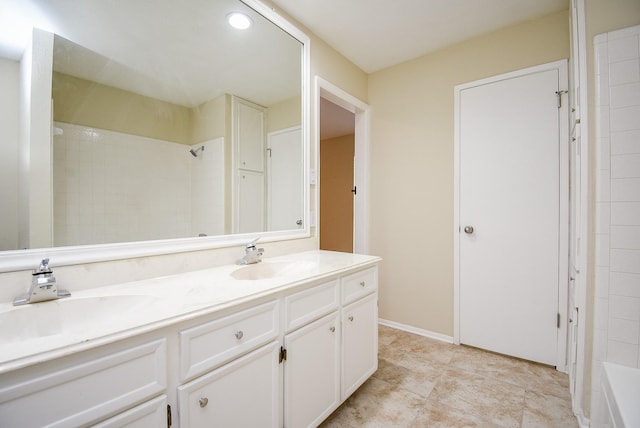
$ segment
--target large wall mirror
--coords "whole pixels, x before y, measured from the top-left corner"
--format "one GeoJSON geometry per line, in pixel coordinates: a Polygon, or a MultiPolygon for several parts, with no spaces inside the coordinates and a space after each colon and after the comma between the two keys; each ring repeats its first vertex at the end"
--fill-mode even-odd
{"type": "Polygon", "coordinates": [[[14,185],[1,188],[2,196],[16,206],[17,215],[3,219],[0,241],[0,272],[28,267],[43,254],[64,264],[234,245],[257,235],[269,240],[309,236],[308,213],[308,38],[257,0],[217,0],[127,0],[30,0],[31,8],[46,18],[49,28],[34,29],[32,42],[20,58],[19,107],[21,117],[14,185]],[[231,27],[229,18],[239,12],[249,28],[231,27]]]}

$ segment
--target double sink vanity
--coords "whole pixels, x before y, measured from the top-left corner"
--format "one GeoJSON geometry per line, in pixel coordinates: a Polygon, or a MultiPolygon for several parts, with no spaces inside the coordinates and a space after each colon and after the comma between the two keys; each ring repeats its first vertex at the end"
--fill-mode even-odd
{"type": "Polygon", "coordinates": [[[231,265],[73,292],[71,297],[15,307],[9,302],[0,304],[0,420],[5,427],[75,427],[79,426],[184,427],[298,427],[317,426],[377,370],[377,257],[324,251],[310,251],[267,259],[260,263],[244,266],[231,265]]]}

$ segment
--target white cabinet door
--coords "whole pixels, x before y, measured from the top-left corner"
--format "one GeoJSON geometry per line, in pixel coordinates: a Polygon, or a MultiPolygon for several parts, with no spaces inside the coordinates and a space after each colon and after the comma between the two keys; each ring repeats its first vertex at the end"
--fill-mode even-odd
{"type": "Polygon", "coordinates": [[[273,342],[218,369],[200,377],[193,381],[178,388],[178,399],[180,426],[189,428],[208,427],[275,427],[279,426],[280,410],[280,373],[278,359],[280,347],[278,342],[273,342]]]}
{"type": "Polygon", "coordinates": [[[322,318],[285,336],[286,360],[284,364],[285,388],[285,417],[284,426],[288,428],[295,428],[316,426],[338,407],[340,403],[339,361],[340,357],[340,329],[338,312],[334,312],[322,318]]]}
{"type": "Polygon", "coordinates": [[[237,144],[237,169],[250,170],[264,173],[265,134],[264,129],[264,110],[259,106],[241,99],[234,98],[235,104],[234,118],[235,134],[235,140],[237,144]]]}
{"type": "Polygon", "coordinates": [[[264,219],[265,215],[264,184],[264,174],[248,171],[239,171],[237,175],[237,198],[236,221],[236,233],[243,233],[260,232],[264,231],[265,223],[264,219]]]}
{"type": "Polygon", "coordinates": [[[377,354],[378,350],[377,317],[377,294],[372,294],[343,308],[342,323],[343,328],[342,335],[343,340],[342,349],[342,399],[345,400],[377,370],[378,362],[377,354]]]}

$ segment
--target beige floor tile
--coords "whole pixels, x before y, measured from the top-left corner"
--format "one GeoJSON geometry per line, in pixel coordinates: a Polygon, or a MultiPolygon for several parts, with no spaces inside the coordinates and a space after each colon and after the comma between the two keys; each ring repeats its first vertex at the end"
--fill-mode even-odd
{"type": "Polygon", "coordinates": [[[495,426],[504,427],[519,427],[522,419],[525,392],[523,388],[465,371],[447,369],[436,385],[429,398],[429,399],[460,411],[469,413],[489,422],[495,426]]]}
{"type": "Polygon", "coordinates": [[[376,378],[404,389],[424,398],[429,396],[442,372],[440,368],[434,368],[428,364],[423,364],[421,367],[412,369],[399,365],[395,364],[384,359],[380,359],[378,369],[374,376],[376,378]]]}
{"type": "Polygon", "coordinates": [[[528,391],[525,396],[525,406],[522,425],[523,428],[543,427],[547,428],[558,427],[567,428],[578,427],[576,419],[572,412],[571,400],[561,400],[556,397],[528,391]]]}
{"type": "Polygon", "coordinates": [[[320,427],[365,427],[370,428],[409,427],[425,403],[424,399],[406,390],[372,377],[323,423],[320,427]]]}
{"type": "Polygon", "coordinates": [[[323,423],[322,427],[358,428],[363,427],[397,428],[478,427],[539,427],[549,428],[578,426],[571,410],[568,376],[550,367],[470,347],[453,345],[380,325],[379,332],[379,370],[323,423]]]}

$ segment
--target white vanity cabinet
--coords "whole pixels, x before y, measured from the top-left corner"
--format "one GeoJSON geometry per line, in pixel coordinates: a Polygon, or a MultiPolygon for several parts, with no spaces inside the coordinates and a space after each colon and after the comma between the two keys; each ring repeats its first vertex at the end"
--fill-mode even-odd
{"type": "Polygon", "coordinates": [[[343,308],[342,313],[342,377],[341,394],[345,400],[376,371],[378,364],[377,355],[378,345],[377,322],[377,293],[373,293],[343,308]]]}
{"type": "Polygon", "coordinates": [[[279,427],[281,402],[280,397],[280,373],[278,361],[280,350],[280,344],[274,341],[203,376],[178,388],[180,427],[196,428],[205,427],[279,427]]]}
{"type": "Polygon", "coordinates": [[[127,413],[128,409],[162,394],[167,387],[166,340],[160,339],[149,341],[129,341],[111,346],[106,346],[35,366],[4,374],[0,378],[0,425],[13,428],[28,427],[74,427],[91,425],[116,414],[113,425],[106,421],[104,426],[153,426],[161,414],[165,415],[163,419],[166,424],[166,403],[162,409],[163,396],[127,413]]]}
{"type": "MultiPolygon", "coordinates": [[[[0,427],[74,427],[81,426],[151,428],[170,426],[174,428],[221,427],[273,427],[300,428],[317,426],[348,398],[377,368],[377,259],[366,256],[365,262],[355,266],[327,269],[321,273],[257,293],[235,301],[225,301],[216,308],[205,307],[176,319],[167,319],[156,325],[144,325],[141,331],[127,335],[128,330],[99,338],[89,346],[82,342],[56,352],[55,357],[1,372],[0,379],[0,427]]],[[[238,287],[256,287],[260,283],[232,283],[238,287]]],[[[329,260],[351,256],[326,254],[329,260]]]]}
{"type": "Polygon", "coordinates": [[[280,345],[277,339],[279,332],[279,301],[275,300],[194,326],[180,331],[180,376],[183,381],[198,376],[195,380],[178,387],[178,402],[180,426],[192,428],[217,426],[224,427],[277,427],[280,419],[280,376],[279,361],[280,345]]]}

